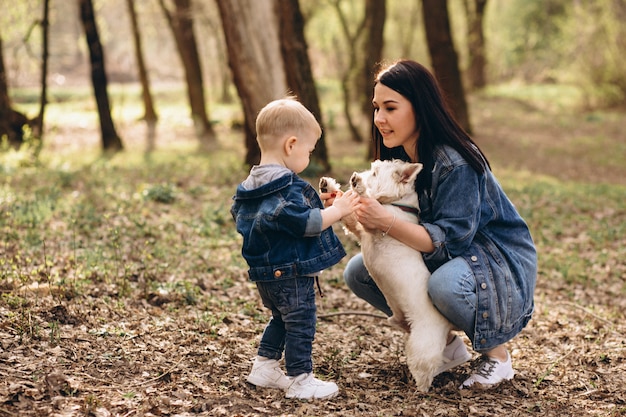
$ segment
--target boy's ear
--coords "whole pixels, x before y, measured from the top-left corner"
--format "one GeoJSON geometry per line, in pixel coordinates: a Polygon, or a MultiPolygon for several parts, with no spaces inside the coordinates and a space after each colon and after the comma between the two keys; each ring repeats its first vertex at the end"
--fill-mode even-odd
{"type": "Polygon", "coordinates": [[[293,136],[290,136],[284,143],[284,150],[287,155],[290,155],[297,141],[297,137],[293,136]]]}

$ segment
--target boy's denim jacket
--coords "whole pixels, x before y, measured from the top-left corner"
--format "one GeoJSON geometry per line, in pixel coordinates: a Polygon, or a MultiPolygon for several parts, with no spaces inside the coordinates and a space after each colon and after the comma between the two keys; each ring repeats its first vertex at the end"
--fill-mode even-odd
{"type": "Polygon", "coordinates": [[[247,190],[240,184],[237,188],[231,212],[236,224],[237,231],[243,236],[242,254],[249,266],[249,276],[252,281],[265,281],[315,275],[321,271],[338,263],[347,254],[331,227],[321,231],[321,212],[323,204],[316,190],[308,183],[293,173],[281,177],[256,189],[247,190]],[[317,227],[306,226],[310,215],[317,216],[317,227]]]}
{"type": "Polygon", "coordinates": [[[451,147],[443,146],[435,149],[431,188],[422,192],[419,197],[421,223],[431,236],[435,249],[432,253],[424,253],[424,259],[429,269],[433,271],[446,262],[456,257],[463,257],[471,268],[476,279],[478,303],[473,348],[478,351],[486,351],[509,340],[521,331],[529,321],[534,309],[533,297],[537,272],[537,254],[528,227],[504,192],[491,171],[479,174],[451,147]]]}

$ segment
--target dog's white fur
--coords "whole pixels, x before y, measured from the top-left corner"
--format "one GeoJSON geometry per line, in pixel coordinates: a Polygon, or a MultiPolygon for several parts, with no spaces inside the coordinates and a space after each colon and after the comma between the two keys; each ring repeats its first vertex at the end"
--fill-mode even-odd
{"type": "MultiPolygon", "coordinates": [[[[367,230],[356,221],[357,216],[353,215],[343,219],[345,227],[355,234],[360,241],[364,262],[370,274],[384,295],[394,315],[389,318],[390,323],[401,328],[408,333],[406,339],[405,349],[407,364],[419,390],[425,392],[429,389],[435,374],[443,361],[442,353],[445,347],[448,334],[452,326],[433,305],[427,293],[427,284],[430,274],[420,252],[377,230],[367,230]]],[[[350,180],[351,188],[360,195],[375,199],[396,216],[396,221],[402,220],[413,223],[418,223],[419,207],[417,194],[414,188],[415,178],[423,166],[418,163],[409,163],[397,160],[393,161],[377,161],[372,162],[370,170],[353,174],[350,180]]],[[[320,191],[331,192],[339,190],[339,185],[332,178],[324,177],[320,180],[320,191]]]]}

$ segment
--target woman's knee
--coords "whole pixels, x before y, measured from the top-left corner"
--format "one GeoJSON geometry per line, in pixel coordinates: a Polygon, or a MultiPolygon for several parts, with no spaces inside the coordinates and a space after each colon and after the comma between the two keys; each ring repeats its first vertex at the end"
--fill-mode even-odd
{"type": "Polygon", "coordinates": [[[361,254],[357,254],[349,260],[344,270],[343,274],[344,280],[347,286],[354,292],[354,288],[358,287],[362,285],[362,280],[363,270],[367,275],[367,271],[364,265],[361,254]]]}

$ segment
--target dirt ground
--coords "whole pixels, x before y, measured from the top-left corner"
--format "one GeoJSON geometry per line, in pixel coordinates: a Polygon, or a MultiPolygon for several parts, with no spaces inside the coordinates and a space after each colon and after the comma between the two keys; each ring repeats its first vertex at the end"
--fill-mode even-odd
{"type": "MultiPolygon", "coordinates": [[[[626,416],[626,335],[624,281],[591,287],[568,285],[542,274],[536,293],[536,312],[528,327],[508,344],[516,371],[515,378],[489,390],[457,390],[479,357],[474,352],[473,361],[437,377],[429,393],[416,393],[404,359],[402,335],[363,302],[357,299],[339,280],[346,260],[329,271],[322,284],[325,296],[319,299],[319,322],[314,351],[315,373],[338,383],[341,395],[331,400],[308,402],[286,400],[280,391],[254,388],[245,382],[263,325],[264,311],[253,286],[244,279],[246,271],[223,267],[234,279],[227,287],[217,282],[218,272],[197,279],[205,300],[203,307],[188,304],[177,294],[143,294],[140,275],[131,285],[130,294],[122,298],[117,287],[98,282],[77,298],[46,285],[17,288],[10,283],[2,282],[2,295],[17,291],[31,302],[26,309],[13,307],[5,296],[0,304],[0,417],[19,416],[323,416],[626,416]]],[[[626,171],[594,170],[591,164],[575,164],[572,158],[564,158],[561,166],[544,148],[555,144],[568,130],[532,121],[538,110],[526,109],[519,125],[525,130],[524,140],[506,142],[513,133],[497,123],[499,115],[476,112],[476,139],[499,165],[526,169],[568,179],[604,180],[624,184],[626,171]]],[[[219,250],[238,253],[237,243],[225,244],[219,250]]],[[[616,134],[623,136],[623,118],[614,122],[616,134]]],[[[346,245],[352,255],[358,249],[353,245],[346,245]]]]}

